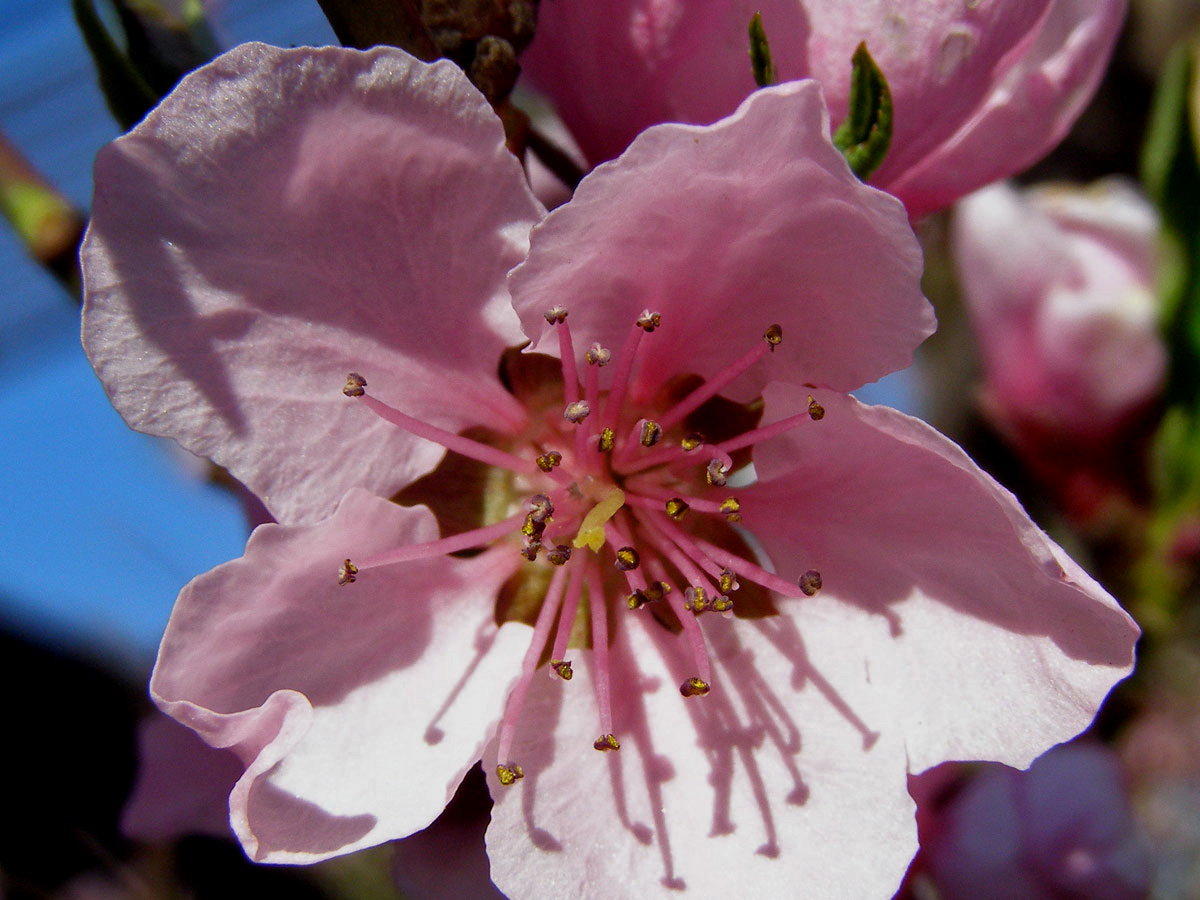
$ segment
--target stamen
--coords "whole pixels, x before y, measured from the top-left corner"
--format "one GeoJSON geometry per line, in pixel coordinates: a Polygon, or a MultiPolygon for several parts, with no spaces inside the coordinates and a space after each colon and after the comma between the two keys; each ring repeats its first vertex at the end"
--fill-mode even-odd
{"type": "Polygon", "coordinates": [[[358,567],[348,558],[346,558],[339,570],[338,577],[338,584],[341,585],[351,584],[355,582],[358,571],[358,567]]]}
{"type": "Polygon", "coordinates": [[[569,311],[564,307],[560,305],[556,305],[543,314],[547,322],[552,325],[557,325],[565,323],[569,311]]]}
{"type": "Polygon", "coordinates": [[[357,373],[352,372],[347,375],[347,379],[343,391],[344,395],[348,397],[361,397],[365,392],[364,388],[368,385],[364,377],[357,373]]]}
{"type": "Polygon", "coordinates": [[[708,686],[712,679],[710,662],[698,621],[684,606],[683,602],[677,593],[673,592],[666,595],[666,599],[681,624],[685,636],[690,646],[699,675],[684,684],[695,684],[695,691],[691,693],[684,693],[684,696],[701,696],[708,692],[708,686]],[[703,691],[698,687],[703,684],[703,691]]]}
{"type": "Polygon", "coordinates": [[[680,440],[680,447],[687,452],[691,452],[697,449],[706,442],[704,436],[696,432],[691,432],[680,440]]]}
{"type": "Polygon", "coordinates": [[[387,405],[365,392],[357,396],[357,402],[364,403],[381,418],[423,439],[439,444],[447,449],[489,465],[519,473],[530,471],[528,461],[501,450],[482,443],[425,423],[387,405]]]}
{"type": "Polygon", "coordinates": [[[598,750],[608,749],[618,750],[620,745],[613,734],[609,649],[607,626],[607,610],[604,602],[596,566],[593,561],[587,568],[586,576],[591,617],[591,625],[595,690],[602,738],[592,745],[598,750]],[[606,747],[600,746],[601,741],[605,741],[606,747]]]}
{"type": "Polygon", "coordinates": [[[538,456],[535,461],[539,469],[545,473],[549,473],[562,462],[562,454],[556,450],[551,450],[545,454],[538,456]]]}
{"type": "Polygon", "coordinates": [[[740,504],[736,497],[730,497],[721,502],[720,509],[721,513],[725,515],[726,520],[731,523],[737,523],[741,521],[740,504]]]}
{"type": "Polygon", "coordinates": [[[810,569],[800,576],[798,583],[799,588],[805,595],[810,597],[816,595],[822,586],[822,578],[818,571],[810,569]]]}
{"type": "Polygon", "coordinates": [[[652,333],[655,329],[661,325],[661,315],[657,312],[653,312],[647,308],[643,310],[636,323],[636,325],[647,333],[652,333]]]}
{"type": "Polygon", "coordinates": [[[673,520],[677,521],[683,518],[690,508],[688,503],[677,497],[666,500],[665,506],[665,510],[668,516],[673,520]]]}
{"type": "Polygon", "coordinates": [[[735,568],[741,577],[788,597],[797,597],[797,586],[773,573],[761,568],[753,563],[703,539],[693,537],[695,544],[708,556],[722,565],[735,568]]]}
{"type": "Polygon", "coordinates": [[[664,429],[668,429],[679,423],[686,416],[715,395],[758,361],[777,345],[781,339],[781,329],[776,340],[771,340],[772,330],[768,329],[764,342],[727,367],[708,379],[685,397],[674,407],[660,418],[660,423],[664,429]]]}
{"type": "Polygon", "coordinates": [[[754,445],[783,433],[813,418],[810,412],[806,412],[783,419],[770,425],[751,430],[721,443],[716,447],[720,452],[728,454],[743,448],[754,445]]]}
{"type": "Polygon", "coordinates": [[[639,443],[644,447],[649,448],[658,443],[662,436],[663,431],[659,424],[651,420],[642,420],[640,423],[639,443]]]}
{"type": "Polygon", "coordinates": [[[590,407],[586,400],[577,400],[568,403],[563,413],[563,418],[573,424],[577,424],[583,421],[590,413],[590,407]]]}
{"type": "Polygon", "coordinates": [[[776,323],[768,327],[764,334],[764,338],[773,352],[774,348],[780,344],[782,339],[782,327],[776,323]]]}
{"type": "MultiPolygon", "coordinates": [[[[638,347],[646,330],[637,323],[631,329],[618,356],[612,385],[603,411],[602,420],[610,422],[615,426],[619,426],[619,414],[623,407],[638,347]]],[[[651,322],[660,317],[655,314],[651,314],[651,322]]]]}
{"type": "Polygon", "coordinates": [[[630,571],[638,568],[640,560],[640,556],[635,548],[631,546],[623,546],[616,551],[615,556],[615,567],[621,571],[630,571]]]}
{"type": "Polygon", "coordinates": [[[737,590],[741,587],[736,578],[736,574],[732,568],[726,566],[720,574],[718,584],[721,591],[727,594],[737,590]]]}
{"type": "Polygon", "coordinates": [[[563,566],[569,561],[572,551],[572,547],[558,543],[552,550],[547,551],[547,560],[552,564],[559,567],[563,566]]]}
{"type": "Polygon", "coordinates": [[[815,421],[819,421],[824,417],[825,413],[824,407],[809,394],[808,401],[808,413],[811,419],[815,421]]]}
{"type": "Polygon", "coordinates": [[[540,493],[533,496],[530,500],[528,506],[530,516],[535,522],[544,523],[553,515],[554,507],[550,497],[540,493]]]}
{"type": "Polygon", "coordinates": [[[722,460],[717,458],[711,460],[706,469],[706,479],[709,485],[721,487],[727,485],[727,476],[731,467],[722,460]]]}
{"type": "Polygon", "coordinates": [[[565,398],[569,404],[579,400],[580,396],[580,391],[572,337],[566,321],[568,311],[559,305],[545,314],[546,319],[556,326],[558,337],[565,398]]]}
{"type": "Polygon", "coordinates": [[[597,451],[604,453],[609,453],[613,450],[615,436],[613,429],[609,427],[605,427],[598,436],[597,445],[597,451]]]}
{"type": "Polygon", "coordinates": [[[597,343],[593,343],[592,347],[586,352],[585,356],[587,361],[591,366],[600,367],[606,366],[611,360],[612,355],[610,350],[597,343]]]}
{"type": "MultiPolygon", "coordinates": [[[[528,646],[521,665],[521,674],[508,697],[500,728],[497,755],[497,760],[508,760],[514,733],[527,692],[563,597],[563,583],[566,577],[566,570],[560,569],[555,572],[551,579],[528,646]]],[[[502,784],[509,785],[524,775],[521,767],[511,762],[497,765],[497,773],[502,784]]]]}
{"type": "Polygon", "coordinates": [[[691,697],[707,695],[710,691],[710,685],[705,681],[698,677],[692,677],[681,684],[680,691],[683,697],[691,697]]]}
{"type": "Polygon", "coordinates": [[[566,588],[565,596],[559,617],[553,646],[551,652],[551,660],[565,660],[569,640],[574,624],[583,589],[582,570],[578,564],[570,569],[570,575],[566,588]]]}
{"type": "Polygon", "coordinates": [[[355,573],[392,564],[443,555],[466,549],[484,546],[506,535],[518,530],[526,514],[522,512],[492,525],[425,543],[404,546],[361,560],[356,564],[344,562],[342,567],[354,566],[355,573]]]}
{"type": "Polygon", "coordinates": [[[565,681],[571,680],[573,676],[572,662],[568,660],[551,660],[549,664],[552,671],[565,681]]]}

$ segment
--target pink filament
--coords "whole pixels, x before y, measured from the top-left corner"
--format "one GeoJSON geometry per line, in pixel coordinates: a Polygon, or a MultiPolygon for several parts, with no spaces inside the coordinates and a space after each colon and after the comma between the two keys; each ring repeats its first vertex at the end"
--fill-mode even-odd
{"type": "Polygon", "coordinates": [[[766,570],[747,560],[702,539],[694,538],[696,545],[717,563],[732,568],[737,575],[788,597],[800,598],[804,596],[798,586],[766,570]]]}
{"type": "Polygon", "coordinates": [[[639,485],[626,490],[625,503],[630,506],[664,512],[664,501],[676,498],[681,499],[692,509],[704,513],[722,513],[721,503],[706,500],[672,492],[655,486],[645,486],[639,485]],[[638,493],[632,493],[635,489],[638,493]]]}
{"type": "Polygon", "coordinates": [[[556,325],[558,335],[565,396],[567,404],[578,401],[580,394],[572,337],[567,322],[564,320],[556,325]]]}
{"type": "Polygon", "coordinates": [[[600,580],[595,562],[589,558],[586,575],[591,617],[592,657],[595,668],[594,678],[601,735],[613,734],[610,680],[611,673],[608,646],[606,607],[601,590],[600,580]]]}
{"type": "Polygon", "coordinates": [[[727,454],[742,448],[753,445],[783,433],[799,425],[803,422],[812,418],[807,411],[800,414],[783,419],[771,425],[752,430],[717,445],[719,451],[727,454]]]}
{"type": "Polygon", "coordinates": [[[399,547],[356,562],[357,568],[362,571],[387,565],[442,555],[466,549],[484,546],[518,529],[525,518],[526,512],[522,511],[496,524],[425,543],[399,547]]]}
{"type": "Polygon", "coordinates": [[[669,411],[662,415],[658,421],[665,430],[680,422],[687,415],[716,394],[764,356],[772,347],[764,341],[735,362],[708,379],[685,397],[669,411]]]}
{"type": "MultiPolygon", "coordinates": [[[[574,623],[583,588],[582,573],[578,564],[572,567],[572,573],[567,585],[565,600],[563,604],[550,660],[559,661],[565,658],[569,639],[574,623]]],[[[551,668],[550,673],[552,677],[556,677],[554,672],[551,668]]],[[[564,566],[560,568],[565,570],[568,566],[564,566]]]]}
{"type": "Polygon", "coordinates": [[[483,463],[517,473],[527,473],[532,467],[532,462],[490,446],[425,423],[385,404],[369,394],[364,394],[357,399],[366,405],[381,418],[417,436],[438,444],[450,450],[483,463]]]}
{"type": "Polygon", "coordinates": [[[614,380],[609,393],[601,420],[616,429],[627,392],[636,354],[644,332],[640,326],[634,324],[617,358],[614,380]]]}
{"type": "Polygon", "coordinates": [[[545,598],[534,627],[534,631],[522,662],[521,673],[508,698],[501,725],[497,753],[497,763],[507,764],[514,734],[523,704],[562,597],[562,582],[566,574],[566,567],[559,567],[552,576],[545,598]]]}

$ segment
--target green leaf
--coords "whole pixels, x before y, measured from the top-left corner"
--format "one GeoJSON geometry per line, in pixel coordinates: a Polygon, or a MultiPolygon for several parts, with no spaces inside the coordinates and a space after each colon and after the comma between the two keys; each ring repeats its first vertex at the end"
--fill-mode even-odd
{"type": "Polygon", "coordinates": [[[110,111],[122,128],[127,130],[141,120],[160,98],[138,71],[108,31],[96,10],[93,0],[71,0],[72,8],[78,26],[96,68],[100,87],[110,111]]]}
{"type": "Polygon", "coordinates": [[[776,74],[760,12],[755,12],[749,24],[749,52],[755,81],[759,87],[768,87],[776,82],[776,74]]]}
{"type": "Polygon", "coordinates": [[[864,42],[859,44],[852,58],[852,71],[848,115],[835,132],[832,141],[846,158],[851,168],[860,179],[866,180],[882,163],[890,146],[893,127],[893,112],[892,99],[886,78],[873,59],[864,42]]]}

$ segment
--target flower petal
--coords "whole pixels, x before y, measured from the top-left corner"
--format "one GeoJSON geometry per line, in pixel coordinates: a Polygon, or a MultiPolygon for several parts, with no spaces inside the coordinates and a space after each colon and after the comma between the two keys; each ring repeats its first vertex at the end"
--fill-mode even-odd
{"type": "Polygon", "coordinates": [[[1023,51],[993,73],[990,88],[971,116],[951,135],[945,136],[939,145],[904,166],[884,167],[873,181],[903,199],[913,218],[943,207],[979,187],[1031,166],[1062,140],[1093,95],[1106,68],[1126,13],[1126,0],[1053,0],[1023,51]]]}
{"type": "MultiPolygon", "coordinates": [[[[755,465],[761,482],[739,493],[744,519],[785,578],[794,578],[811,567],[822,573],[822,594],[875,614],[876,627],[858,637],[869,649],[871,681],[892,695],[891,706],[901,720],[913,773],[948,759],[991,759],[1023,767],[1049,746],[1076,734],[1089,723],[1110,687],[1131,670],[1138,628],[1113,600],[1032,523],[1013,497],[973,464],[961,449],[921,422],[886,408],[865,406],[851,398],[815,391],[827,415],[755,448],[755,465]]],[[[801,397],[790,387],[773,385],[767,390],[765,422],[796,406],[801,397]]]]}
{"type": "Polygon", "coordinates": [[[276,862],[309,862],[407,835],[427,826],[441,811],[464,774],[478,758],[524,648],[523,625],[496,629],[492,606],[500,585],[516,566],[517,553],[487,553],[468,559],[438,557],[359,573],[356,584],[339,587],[336,570],[346,555],[371,553],[437,536],[433,516],[423,508],[403,508],[356,490],[349,493],[332,518],[315,526],[261,526],[252,534],[244,556],[192,581],[181,594],[167,629],[151,683],[153,698],[164,711],[199,732],[212,746],[232,748],[248,767],[230,797],[233,828],[253,860],[276,862]]]}
{"type": "MultiPolygon", "coordinates": [[[[509,276],[514,305],[535,348],[553,352],[558,345],[541,315],[556,304],[567,305],[578,346],[595,341],[616,350],[644,307],[663,313],[661,331],[651,336],[653,365],[644,369],[657,385],[663,372],[712,374],[749,351],[773,322],[782,325],[784,340],[769,359],[772,377],[848,390],[910,364],[912,351],[934,328],[933,312],[920,292],[921,254],[901,206],[894,199],[858,182],[831,143],[819,87],[813,82],[795,82],[755,93],[730,117],[710,127],[663,125],[645,131],[617,161],[600,167],[583,180],[570,203],[554,211],[532,232],[529,258],[509,276]]],[[[743,392],[752,394],[762,384],[742,381],[743,392]]]]}
{"type": "Polygon", "coordinates": [[[248,43],[188,76],[137,128],[99,153],[92,223],[82,251],[85,291],[83,342],[114,404],[134,428],[175,438],[186,448],[226,466],[285,523],[314,522],[330,514],[347,488],[359,484],[387,496],[436,464],[443,451],[372,417],[340,394],[347,372],[361,372],[376,395],[446,429],[512,423],[520,414],[494,377],[501,350],[521,338],[508,305],[503,276],[524,254],[528,228],[541,215],[490,107],[451,63],[424,64],[397,50],[279,49],[248,43]]]}
{"type": "MultiPolygon", "coordinates": [[[[904,751],[898,733],[877,733],[870,727],[885,715],[879,691],[861,690],[854,710],[839,704],[842,683],[864,683],[862,651],[845,638],[837,604],[825,604],[832,616],[814,618],[804,641],[783,617],[754,622],[716,618],[704,622],[714,661],[714,681],[707,697],[683,699],[677,685],[696,672],[682,641],[641,613],[618,612],[617,637],[612,647],[614,723],[621,750],[600,755],[590,746],[597,726],[591,695],[591,658],[585,651],[570,684],[535,678],[512,754],[526,776],[507,789],[489,774],[495,805],[487,838],[494,882],[510,896],[569,896],[592,900],[631,900],[635,898],[791,896],[800,884],[806,897],[885,897],[895,890],[916,847],[913,803],[906,790],[904,751]]],[[[483,759],[490,774],[494,761],[495,746],[483,759]]]]}

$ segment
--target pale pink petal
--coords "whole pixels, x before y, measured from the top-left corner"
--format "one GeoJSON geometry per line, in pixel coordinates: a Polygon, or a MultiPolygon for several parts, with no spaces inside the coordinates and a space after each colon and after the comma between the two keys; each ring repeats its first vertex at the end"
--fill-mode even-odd
{"type": "Polygon", "coordinates": [[[947,205],[978,187],[1029,167],[1060,142],[1090,100],[1104,72],[1125,17],[1127,0],[1053,0],[1027,48],[996,72],[986,96],[967,120],[937,148],[902,166],[887,163],[873,181],[903,199],[914,218],[947,205]]]}
{"type": "Polygon", "coordinates": [[[504,288],[504,275],[524,254],[528,228],[541,215],[489,105],[448,61],[426,66],[398,50],[277,49],[248,43],[192,74],[133,131],[99,153],[92,221],[82,253],[85,296],[84,344],[117,409],[139,430],[167,436],[229,468],[283,522],[313,522],[329,514],[348,487],[360,484],[387,496],[437,463],[443,451],[372,417],[340,393],[348,371],[360,372],[378,396],[451,431],[482,424],[503,427],[520,415],[494,378],[500,351],[520,337],[504,288]]]}
{"type": "MultiPolygon", "coordinates": [[[[991,759],[1022,767],[1050,745],[1075,735],[1089,723],[1110,687],[1131,670],[1138,628],[1107,593],[1074,564],[1032,523],[1013,497],[973,464],[961,449],[922,423],[887,408],[865,406],[850,398],[815,390],[827,415],[755,448],[755,465],[761,482],[739,493],[744,519],[784,577],[794,579],[811,567],[823,576],[822,594],[874,617],[873,627],[860,633],[871,682],[890,695],[890,707],[900,722],[912,771],[916,772],[948,759],[991,759]]],[[[794,389],[773,384],[767,391],[766,422],[802,400],[794,389]]]]}
{"type": "Polygon", "coordinates": [[[591,653],[576,650],[576,676],[568,683],[536,677],[510,758],[524,766],[525,777],[506,789],[493,776],[495,746],[483,758],[495,804],[487,840],[493,880],[511,897],[576,897],[582,900],[737,897],[887,897],[895,890],[916,847],[913,803],[906,790],[904,750],[899,732],[875,730],[890,719],[883,686],[867,684],[863,646],[854,643],[836,603],[824,603],[800,632],[787,616],[751,622],[712,617],[703,625],[714,656],[713,690],[704,698],[682,699],[677,685],[695,672],[683,639],[670,634],[642,611],[618,610],[612,657],[621,688],[614,697],[614,726],[621,750],[600,755],[591,747],[598,728],[591,698],[591,653]]]}
{"type": "MultiPolygon", "coordinates": [[[[920,291],[921,254],[899,202],[858,182],[831,143],[819,86],[810,82],[794,82],[754,94],[734,115],[710,127],[667,125],[646,130],[617,161],[594,170],[579,186],[571,203],[554,211],[532,232],[529,258],[509,276],[515,307],[536,349],[556,350],[557,340],[542,316],[553,305],[566,305],[578,344],[596,341],[617,351],[643,308],[662,313],[662,329],[646,337],[647,377],[657,384],[663,371],[711,374],[756,347],[770,324],[782,325],[784,340],[757,374],[849,390],[910,363],[912,350],[935,328],[932,310],[920,291]]],[[[743,381],[744,392],[761,386],[743,381]]]]}
{"type": "Polygon", "coordinates": [[[174,841],[186,835],[201,834],[229,839],[233,837],[229,821],[228,795],[244,769],[234,753],[209,746],[195,732],[156,712],[140,723],[138,731],[138,771],[134,787],[121,815],[121,831],[133,840],[156,842],[174,841]]]}
{"type": "Polygon", "coordinates": [[[490,879],[488,859],[484,844],[491,803],[483,773],[474,768],[464,779],[452,801],[434,823],[422,831],[392,845],[396,883],[405,900],[505,900],[490,879]]]}
{"type": "Polygon", "coordinates": [[[253,860],[275,862],[308,862],[405,836],[425,827],[440,813],[466,771],[478,759],[524,649],[528,629],[516,624],[496,629],[493,606],[499,586],[514,569],[517,553],[487,553],[468,559],[441,557],[359,572],[357,583],[339,587],[336,573],[343,557],[368,554],[437,537],[433,516],[423,508],[403,508],[356,490],[349,493],[332,518],[315,526],[260,526],[251,536],[245,556],[194,580],[181,594],[166,632],[150,688],[161,709],[200,733],[213,746],[234,749],[247,767],[229,799],[233,828],[253,860]]]}

